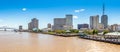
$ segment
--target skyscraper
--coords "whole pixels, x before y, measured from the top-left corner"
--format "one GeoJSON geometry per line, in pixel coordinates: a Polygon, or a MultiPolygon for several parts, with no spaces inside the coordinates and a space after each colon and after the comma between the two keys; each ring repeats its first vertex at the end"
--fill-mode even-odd
{"type": "Polygon", "coordinates": [[[32,22],[33,28],[37,28],[38,30],[38,19],[34,18],[33,17],[32,22]]]}
{"type": "Polygon", "coordinates": [[[51,28],[51,24],[49,22],[47,25],[47,28],[51,28]]]}
{"type": "Polygon", "coordinates": [[[103,13],[101,17],[101,24],[105,25],[104,26],[104,28],[105,30],[108,26],[108,17],[109,16],[105,15],[105,4],[103,2],[103,13]]]}
{"type": "Polygon", "coordinates": [[[95,15],[97,16],[90,16],[90,28],[93,29],[98,29],[99,25],[99,15],[95,15]]]}
{"type": "Polygon", "coordinates": [[[35,18],[34,17],[28,25],[28,29],[31,30],[35,29],[34,28],[38,29],[38,24],[39,26],[38,21],[39,20],[35,18]]]}
{"type": "Polygon", "coordinates": [[[54,18],[54,25],[53,28],[52,26],[53,30],[64,30],[65,28],[66,22],[66,18],[54,18]]]}
{"type": "Polygon", "coordinates": [[[73,15],[69,14],[67,15],[66,16],[66,23],[67,29],[72,29],[73,27],[73,15]]]}
{"type": "Polygon", "coordinates": [[[73,16],[74,15],[66,15],[66,18],[55,18],[54,20],[54,24],[52,28],[54,30],[68,30],[73,28],[73,18],[72,20],[73,16]]]}

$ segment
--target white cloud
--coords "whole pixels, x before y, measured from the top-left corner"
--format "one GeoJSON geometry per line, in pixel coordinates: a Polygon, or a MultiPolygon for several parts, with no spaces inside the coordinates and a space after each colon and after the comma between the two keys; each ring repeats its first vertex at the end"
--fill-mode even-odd
{"type": "Polygon", "coordinates": [[[85,9],[78,9],[80,10],[75,10],[76,13],[85,11],[85,9]]]}
{"type": "Polygon", "coordinates": [[[79,17],[77,16],[73,16],[74,19],[77,19],[79,17]]]}
{"type": "Polygon", "coordinates": [[[22,11],[26,11],[28,9],[26,8],[22,8],[22,11]]]}

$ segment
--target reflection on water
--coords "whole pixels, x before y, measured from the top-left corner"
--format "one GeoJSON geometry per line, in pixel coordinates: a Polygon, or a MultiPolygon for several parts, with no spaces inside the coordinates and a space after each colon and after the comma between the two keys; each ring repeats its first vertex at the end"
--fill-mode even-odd
{"type": "Polygon", "coordinates": [[[44,34],[31,33],[23,32],[0,32],[0,52],[119,52],[120,48],[120,45],[111,44],[107,43],[92,41],[90,40],[80,39],[76,37],[66,37],[68,38],[64,37],[55,36],[44,34]]]}

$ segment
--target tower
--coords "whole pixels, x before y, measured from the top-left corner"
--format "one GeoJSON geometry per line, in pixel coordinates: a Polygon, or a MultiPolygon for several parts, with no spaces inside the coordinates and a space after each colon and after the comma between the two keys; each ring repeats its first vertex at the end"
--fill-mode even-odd
{"type": "Polygon", "coordinates": [[[105,25],[104,26],[104,28],[105,30],[108,26],[108,17],[109,16],[105,15],[105,5],[104,2],[102,7],[103,9],[101,19],[101,24],[105,25]]]}
{"type": "Polygon", "coordinates": [[[103,2],[103,12],[102,10],[103,14],[102,15],[106,14],[105,13],[105,4],[103,2]]]}

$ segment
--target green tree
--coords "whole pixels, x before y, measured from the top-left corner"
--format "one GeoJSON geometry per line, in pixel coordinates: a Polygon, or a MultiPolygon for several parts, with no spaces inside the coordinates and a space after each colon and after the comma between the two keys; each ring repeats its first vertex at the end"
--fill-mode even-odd
{"type": "Polygon", "coordinates": [[[75,29],[71,29],[70,32],[73,33],[79,33],[79,30],[75,29]]]}
{"type": "Polygon", "coordinates": [[[98,30],[95,30],[95,28],[92,32],[93,35],[96,35],[94,34],[98,35],[98,30]]]}
{"type": "Polygon", "coordinates": [[[48,30],[48,32],[53,32],[50,30],[48,30]]]}
{"type": "Polygon", "coordinates": [[[65,30],[55,30],[54,32],[58,34],[65,33],[65,30]]]}
{"type": "Polygon", "coordinates": [[[92,31],[90,30],[85,30],[83,31],[86,35],[87,34],[91,35],[92,33],[92,31]]]}
{"type": "Polygon", "coordinates": [[[104,30],[103,33],[103,35],[107,34],[109,31],[108,30],[104,30]]]}
{"type": "Polygon", "coordinates": [[[43,31],[39,29],[38,32],[42,32],[43,31]]]}

